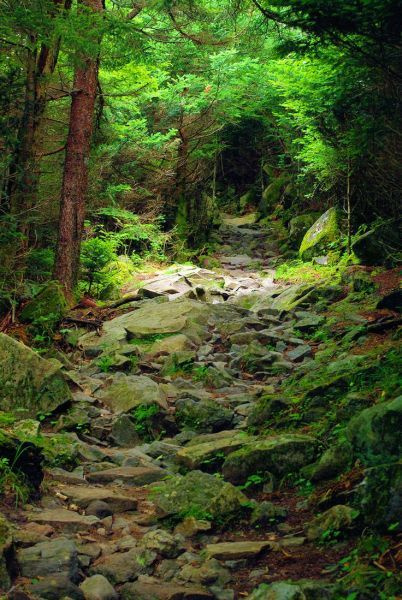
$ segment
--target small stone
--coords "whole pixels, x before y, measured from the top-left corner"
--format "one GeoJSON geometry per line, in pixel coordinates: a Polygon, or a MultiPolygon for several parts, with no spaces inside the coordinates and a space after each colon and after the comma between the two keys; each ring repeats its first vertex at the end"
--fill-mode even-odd
{"type": "Polygon", "coordinates": [[[85,600],[117,600],[118,596],[115,590],[107,579],[103,575],[97,574],[99,575],[94,575],[86,579],[81,583],[80,588],[84,594],[85,600]]]}
{"type": "Polygon", "coordinates": [[[167,558],[176,558],[184,548],[182,542],[181,536],[177,535],[173,535],[166,531],[161,529],[152,531],[145,534],[141,541],[141,546],[147,550],[155,552],[160,555],[167,558]]]}

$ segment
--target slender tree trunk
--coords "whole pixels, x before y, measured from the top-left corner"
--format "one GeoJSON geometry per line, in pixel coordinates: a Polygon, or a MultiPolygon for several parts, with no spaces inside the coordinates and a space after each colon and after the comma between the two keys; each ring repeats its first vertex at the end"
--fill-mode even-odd
{"type": "Polygon", "coordinates": [[[346,191],[347,225],[347,253],[349,257],[351,253],[351,239],[352,235],[351,216],[351,200],[350,179],[351,175],[350,170],[350,161],[348,158],[347,165],[347,187],[346,191]]]}
{"type": "MultiPolygon", "coordinates": [[[[72,299],[73,291],[77,283],[78,277],[81,241],[85,210],[85,202],[88,184],[88,167],[91,141],[93,130],[95,106],[98,87],[98,56],[79,57],[79,63],[75,70],[67,143],[61,197],[58,238],[54,275],[62,284],[68,299],[72,299]]],[[[100,12],[104,9],[102,0],[80,0],[81,6],[86,6],[95,12],[100,12]]]]}
{"type": "MultiPolygon", "coordinates": [[[[46,109],[48,77],[54,72],[58,58],[60,46],[60,38],[58,35],[50,45],[43,44],[38,52],[34,50],[29,50],[27,60],[27,72],[24,110],[19,129],[18,140],[14,157],[10,170],[7,193],[10,209],[13,214],[24,217],[19,228],[23,236],[23,249],[29,243],[30,221],[30,212],[36,204],[39,176],[38,158],[42,144],[41,133],[43,118],[46,109]]],[[[67,12],[71,8],[72,0],[53,0],[54,14],[59,10],[67,12]]],[[[31,44],[35,45],[35,38],[31,37],[31,44]]]]}

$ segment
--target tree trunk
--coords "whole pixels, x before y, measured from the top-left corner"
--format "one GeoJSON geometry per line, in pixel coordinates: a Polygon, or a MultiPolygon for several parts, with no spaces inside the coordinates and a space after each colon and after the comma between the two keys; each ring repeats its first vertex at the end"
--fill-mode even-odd
{"type": "MultiPolygon", "coordinates": [[[[54,275],[57,280],[63,285],[67,299],[72,299],[73,291],[77,283],[78,277],[81,241],[85,210],[85,201],[88,184],[88,167],[93,129],[95,105],[98,86],[98,56],[81,56],[75,70],[71,108],[62,186],[58,238],[54,275]]],[[[104,9],[102,0],[80,0],[80,4],[88,7],[95,12],[100,12],[104,9]]]]}
{"type": "MultiPolygon", "coordinates": [[[[27,74],[24,109],[19,129],[18,139],[13,162],[10,168],[9,180],[7,190],[10,211],[18,217],[24,217],[19,229],[23,236],[23,246],[28,245],[30,226],[30,211],[35,207],[39,180],[39,173],[38,158],[42,144],[41,135],[41,127],[47,103],[47,78],[54,72],[58,58],[60,46],[60,36],[57,36],[50,45],[42,44],[40,51],[29,50],[27,60],[27,74]]],[[[53,0],[54,16],[59,9],[66,12],[71,8],[72,0],[53,0]]],[[[35,40],[33,36],[30,43],[35,44],[35,40]]]]}

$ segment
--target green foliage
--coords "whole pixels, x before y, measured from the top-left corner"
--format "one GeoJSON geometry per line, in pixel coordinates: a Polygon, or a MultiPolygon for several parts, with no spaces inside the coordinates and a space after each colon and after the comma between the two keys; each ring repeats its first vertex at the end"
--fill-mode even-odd
{"type": "Polygon", "coordinates": [[[0,495],[6,496],[11,495],[14,499],[17,508],[20,503],[23,504],[27,501],[29,494],[29,490],[25,480],[25,476],[16,466],[16,465],[24,450],[22,443],[19,448],[18,447],[13,460],[10,464],[9,458],[4,457],[0,458],[0,495]]]}
{"type": "Polygon", "coordinates": [[[102,287],[106,287],[110,281],[110,274],[106,273],[104,270],[107,265],[117,258],[115,250],[116,244],[114,240],[108,239],[104,239],[97,237],[93,237],[83,242],[81,250],[81,258],[82,274],[88,285],[88,292],[90,293],[94,283],[102,287]]]}
{"type": "Polygon", "coordinates": [[[258,486],[265,482],[265,478],[263,475],[255,474],[251,474],[247,479],[245,483],[241,486],[239,486],[239,489],[249,489],[247,488],[258,486]]]}
{"type": "Polygon", "coordinates": [[[345,588],[355,590],[348,595],[354,598],[359,598],[363,596],[369,597],[373,595],[381,600],[392,600],[397,598],[401,584],[401,578],[399,572],[378,567],[378,561],[381,556],[385,555],[390,548],[391,540],[368,532],[366,532],[358,542],[357,547],[339,561],[340,579],[345,588]]]}
{"type": "Polygon", "coordinates": [[[105,373],[109,372],[114,363],[114,361],[113,357],[106,355],[104,355],[97,359],[96,364],[101,370],[101,371],[105,373]]]}
{"type": "Polygon", "coordinates": [[[131,414],[136,430],[144,441],[153,441],[158,434],[157,431],[157,421],[161,411],[161,408],[155,404],[142,404],[132,410],[131,414]]]}
{"type": "Polygon", "coordinates": [[[205,364],[201,366],[193,368],[192,373],[192,379],[197,382],[205,382],[208,378],[208,368],[205,364]]]}

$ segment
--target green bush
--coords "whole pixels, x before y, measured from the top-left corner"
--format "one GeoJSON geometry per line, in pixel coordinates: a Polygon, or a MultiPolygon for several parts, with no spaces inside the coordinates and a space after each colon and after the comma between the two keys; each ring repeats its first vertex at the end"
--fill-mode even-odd
{"type": "Polygon", "coordinates": [[[94,284],[101,288],[106,287],[110,282],[110,278],[114,273],[105,273],[104,270],[107,265],[118,258],[115,251],[116,244],[114,240],[94,237],[83,242],[81,250],[81,264],[82,276],[88,284],[88,292],[90,293],[94,284]]]}

